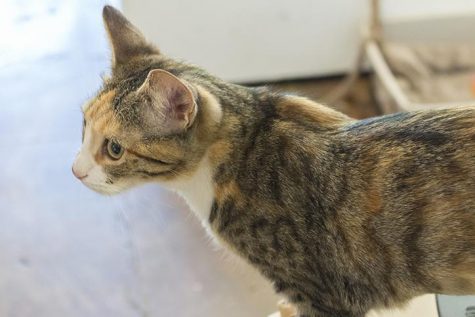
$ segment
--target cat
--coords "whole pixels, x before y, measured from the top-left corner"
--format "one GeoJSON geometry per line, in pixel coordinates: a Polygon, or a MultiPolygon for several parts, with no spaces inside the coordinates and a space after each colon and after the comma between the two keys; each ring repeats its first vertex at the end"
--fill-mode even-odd
{"type": "Polygon", "coordinates": [[[83,144],[73,166],[73,172],[87,187],[104,194],[113,194],[146,182],[157,182],[180,193],[200,219],[205,227],[219,242],[251,263],[297,308],[299,317],[362,317],[371,309],[397,306],[416,296],[427,293],[475,294],[475,107],[401,113],[357,121],[306,98],[274,92],[267,87],[249,88],[223,81],[194,66],[168,58],[152,44],[116,9],[106,5],[103,16],[112,50],[112,72],[97,95],[84,105],[83,144]]]}

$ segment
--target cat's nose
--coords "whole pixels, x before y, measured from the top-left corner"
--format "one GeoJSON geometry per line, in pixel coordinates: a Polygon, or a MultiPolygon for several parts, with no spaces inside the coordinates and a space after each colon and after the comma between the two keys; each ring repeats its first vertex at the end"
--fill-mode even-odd
{"type": "Polygon", "coordinates": [[[79,174],[74,168],[74,166],[72,166],[72,172],[76,178],[79,178],[77,179],[81,180],[88,176],[87,174],[83,175],[79,174]]]}

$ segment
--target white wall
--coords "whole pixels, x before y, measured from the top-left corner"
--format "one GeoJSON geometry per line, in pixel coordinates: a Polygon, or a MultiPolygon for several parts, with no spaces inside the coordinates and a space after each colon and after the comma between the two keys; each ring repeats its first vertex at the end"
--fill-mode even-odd
{"type": "Polygon", "coordinates": [[[475,0],[381,0],[383,17],[391,19],[434,16],[445,15],[465,14],[471,12],[471,13],[475,12],[475,0]]]}
{"type": "Polygon", "coordinates": [[[210,71],[227,79],[241,81],[304,77],[344,72],[353,62],[359,40],[359,26],[364,15],[366,0],[339,0],[335,1],[297,0],[241,0],[237,1],[217,0],[162,0],[158,1],[144,0],[125,0],[123,5],[124,11],[129,18],[140,27],[149,38],[159,44],[163,51],[173,56],[183,58],[206,68],[210,71]]]}
{"type": "MultiPolygon", "coordinates": [[[[158,44],[162,50],[170,55],[191,61],[226,79],[238,81],[253,81],[288,78],[311,77],[346,72],[353,63],[360,38],[360,30],[368,15],[369,0],[173,0],[124,0],[123,9],[127,16],[144,31],[145,35],[158,44]]],[[[397,19],[404,17],[450,14],[471,11],[475,11],[475,0],[381,0],[384,19],[397,19]]]]}

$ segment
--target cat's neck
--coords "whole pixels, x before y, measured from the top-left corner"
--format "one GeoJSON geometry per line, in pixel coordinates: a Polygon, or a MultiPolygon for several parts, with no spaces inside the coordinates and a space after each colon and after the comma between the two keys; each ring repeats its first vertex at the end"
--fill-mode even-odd
{"type": "Polygon", "coordinates": [[[179,195],[183,197],[192,211],[199,219],[205,228],[209,229],[208,221],[210,212],[214,197],[213,183],[212,178],[213,178],[211,165],[208,157],[206,154],[197,166],[193,173],[183,178],[165,183],[165,186],[172,190],[176,191],[179,195]]]}
{"type": "MultiPolygon", "coordinates": [[[[199,112],[197,117],[198,125],[197,137],[200,141],[209,145],[200,161],[194,168],[192,173],[174,180],[165,182],[163,185],[169,189],[175,191],[184,198],[190,208],[210,234],[209,217],[215,196],[215,187],[214,176],[216,168],[219,164],[230,151],[229,142],[233,137],[233,130],[240,124],[243,119],[240,115],[228,113],[227,108],[233,100],[244,104],[247,102],[253,102],[254,96],[245,87],[237,86],[243,88],[237,90],[232,88],[228,91],[221,90],[221,95],[213,94],[212,90],[207,86],[194,85],[199,97],[199,112]],[[224,144],[224,148],[220,146],[224,144]]],[[[251,116],[250,108],[246,112],[251,116]]]]}
{"type": "MultiPolygon", "coordinates": [[[[249,89],[241,86],[237,90],[221,91],[221,95],[217,96],[204,87],[196,86],[201,99],[198,118],[200,129],[197,135],[202,142],[208,144],[205,153],[192,174],[169,183],[169,187],[179,193],[186,201],[205,227],[209,230],[209,217],[215,196],[215,190],[220,182],[219,177],[227,178],[231,175],[223,175],[223,171],[219,171],[221,166],[226,166],[225,170],[230,173],[236,169],[231,167],[235,164],[233,156],[240,156],[248,145],[252,142],[253,130],[265,123],[269,117],[292,118],[292,120],[321,125],[325,130],[351,120],[343,114],[304,98],[299,97],[274,94],[266,89],[249,89]],[[239,103],[239,106],[232,106],[232,102],[239,103]]],[[[237,174],[230,177],[238,177],[237,174]]]]}
{"type": "Polygon", "coordinates": [[[168,188],[175,191],[183,197],[192,211],[199,219],[205,228],[209,231],[209,225],[208,221],[211,208],[214,198],[213,172],[215,167],[212,163],[209,156],[209,151],[205,148],[214,143],[223,135],[221,128],[226,125],[223,121],[223,109],[218,99],[205,88],[201,86],[195,85],[196,92],[199,97],[199,101],[197,119],[197,124],[195,133],[196,141],[202,144],[204,154],[201,159],[192,170],[192,172],[179,178],[163,183],[168,188]]]}

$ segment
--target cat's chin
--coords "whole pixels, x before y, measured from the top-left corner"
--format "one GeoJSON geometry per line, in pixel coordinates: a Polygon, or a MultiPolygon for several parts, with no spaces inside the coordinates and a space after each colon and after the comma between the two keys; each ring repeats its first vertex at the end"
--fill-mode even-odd
{"type": "Polygon", "coordinates": [[[126,189],[121,187],[112,185],[98,184],[88,183],[84,182],[85,186],[99,194],[109,196],[118,194],[126,190],[126,189]]]}

